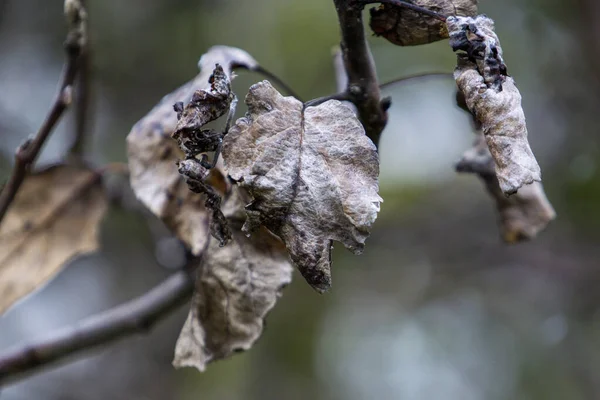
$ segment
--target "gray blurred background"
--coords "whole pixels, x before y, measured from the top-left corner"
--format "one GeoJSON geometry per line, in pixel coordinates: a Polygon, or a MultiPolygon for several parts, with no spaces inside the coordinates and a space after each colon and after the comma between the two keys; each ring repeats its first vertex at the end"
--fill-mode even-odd
{"type": "MultiPolygon", "coordinates": [[[[146,336],[130,338],[1,390],[0,400],[59,399],[341,399],[462,400],[491,399],[600,399],[600,267],[600,188],[598,118],[600,110],[600,3],[595,0],[480,0],[480,11],[495,19],[508,67],[522,92],[532,146],[543,169],[546,190],[559,216],[536,241],[509,247],[501,244],[492,203],[477,178],[453,173],[453,164],[474,139],[467,115],[453,106],[454,82],[449,78],[410,80],[385,89],[393,98],[389,124],[381,143],[381,189],[385,201],[364,254],[356,257],[338,245],[334,253],[334,286],[329,293],[320,297],[298,275],[268,318],[266,332],[251,351],[211,365],[203,375],[192,369],[175,371],[170,365],[174,344],[187,311],[184,306],[146,336]]],[[[88,0],[93,51],[93,108],[87,154],[92,162],[126,161],[125,138],[132,125],[164,95],[196,74],[198,57],[209,47],[219,43],[243,48],[308,99],[335,92],[331,47],[340,41],[333,2],[325,0],[102,0],[88,0]]],[[[102,252],[73,261],[58,277],[0,318],[0,350],[36,337],[137,296],[162,280],[181,262],[181,253],[157,223],[117,206],[112,208],[102,227],[102,252]]],[[[37,130],[53,98],[63,60],[64,22],[60,0],[0,0],[0,180],[7,178],[14,149],[28,135],[37,130]]],[[[422,72],[451,72],[456,60],[446,41],[415,48],[398,48],[379,38],[370,38],[381,82],[422,72]]],[[[62,122],[44,150],[41,164],[59,160],[68,146],[74,126],[72,111],[62,122]]],[[[240,97],[260,76],[242,71],[233,85],[240,97]]]]}

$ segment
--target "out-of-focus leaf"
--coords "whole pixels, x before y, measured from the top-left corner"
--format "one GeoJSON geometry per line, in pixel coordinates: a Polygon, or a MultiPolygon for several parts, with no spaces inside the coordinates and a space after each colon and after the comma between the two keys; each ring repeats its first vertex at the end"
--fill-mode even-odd
{"type": "Polygon", "coordinates": [[[202,196],[190,191],[178,171],[177,161],[185,157],[171,136],[177,126],[177,118],[172,106],[178,102],[189,102],[197,89],[209,89],[209,78],[217,63],[222,66],[227,76],[231,77],[232,68],[240,66],[250,69],[255,68],[258,64],[249,54],[240,49],[223,46],[215,46],[202,56],[199,63],[201,73],[193,79],[162,99],[148,114],[135,124],[127,138],[129,164],[131,185],[137,197],[154,214],[163,220],[183,242],[189,246],[193,254],[198,255],[205,246],[208,237],[207,222],[209,215],[206,210],[202,196]]]}
{"type": "Polygon", "coordinates": [[[538,233],[546,227],[548,223],[554,219],[556,215],[544,192],[541,182],[534,182],[524,186],[514,195],[507,198],[501,190],[495,171],[494,162],[488,149],[483,135],[479,134],[472,148],[466,151],[456,166],[457,171],[462,172],[476,173],[485,184],[488,192],[495,201],[499,216],[499,222],[502,238],[509,243],[514,243],[535,238],[538,233]]]}
{"type": "Polygon", "coordinates": [[[250,238],[241,233],[239,224],[233,227],[233,241],[224,247],[220,247],[216,240],[211,239],[202,259],[190,312],[177,341],[173,365],[178,368],[192,366],[203,372],[207,363],[228,357],[236,352],[248,350],[261,335],[266,315],[274,306],[283,288],[291,282],[292,269],[284,244],[263,227],[250,238]]]}
{"type": "Polygon", "coordinates": [[[266,81],[252,85],[246,99],[248,110],[246,117],[239,119],[225,138],[223,152],[225,166],[230,176],[248,191],[253,201],[246,207],[247,217],[244,230],[250,233],[261,224],[284,240],[294,263],[311,286],[322,293],[331,286],[330,257],[332,241],[337,240],[356,253],[362,250],[372,224],[376,218],[381,200],[378,194],[379,159],[375,146],[365,135],[363,127],[350,109],[338,101],[332,100],[315,107],[304,108],[301,102],[291,97],[284,97],[266,81]]]}
{"type": "MultiPolygon", "coordinates": [[[[384,37],[391,42],[400,46],[410,46],[426,44],[448,38],[449,34],[445,23],[432,17],[398,6],[387,4],[383,4],[377,8],[371,8],[370,26],[376,35],[384,37]]],[[[478,0],[406,0],[408,2],[426,9],[445,15],[472,16],[477,15],[477,6],[478,0]]]]}
{"type": "Polygon", "coordinates": [[[454,50],[462,50],[467,54],[458,54],[458,64],[454,74],[459,89],[463,94],[468,108],[481,125],[487,144],[495,163],[495,170],[502,192],[507,195],[513,194],[522,186],[537,181],[541,181],[541,171],[528,143],[525,117],[521,104],[521,96],[512,77],[508,76],[506,70],[499,41],[494,31],[493,21],[485,16],[477,16],[476,18],[464,17],[450,17],[447,22],[451,37],[450,43],[454,50]]]}
{"type": "Polygon", "coordinates": [[[100,222],[107,208],[107,201],[99,174],[91,170],[63,165],[57,165],[27,177],[8,211],[0,228],[0,313],[4,312],[16,301],[52,279],[64,266],[70,260],[79,255],[95,251],[98,247],[97,233],[100,222]]]}

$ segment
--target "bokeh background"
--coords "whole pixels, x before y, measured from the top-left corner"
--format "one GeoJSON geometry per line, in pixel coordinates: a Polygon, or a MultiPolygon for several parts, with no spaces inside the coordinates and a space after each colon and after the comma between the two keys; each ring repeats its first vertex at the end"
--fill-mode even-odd
{"type": "MultiPolygon", "coordinates": [[[[203,375],[192,369],[175,371],[170,365],[175,341],[187,311],[185,306],[145,336],[133,337],[1,389],[0,400],[66,399],[339,399],[464,400],[487,399],[600,399],[600,245],[600,189],[598,117],[600,110],[600,3],[595,0],[480,0],[480,10],[495,19],[509,71],[521,89],[532,145],[543,170],[546,190],[559,216],[534,242],[510,246],[501,243],[493,205],[476,177],[455,175],[453,164],[474,139],[468,116],[453,105],[454,82],[446,77],[405,81],[385,88],[394,100],[381,144],[381,189],[385,201],[363,256],[354,256],[338,245],[334,253],[334,286],[329,293],[320,297],[298,275],[269,316],[265,333],[251,351],[211,365],[203,375]]],[[[196,74],[198,57],[209,47],[219,43],[243,48],[308,99],[333,93],[336,88],[330,48],[339,42],[337,19],[331,0],[88,0],[92,47],[92,108],[86,154],[92,162],[126,161],[125,138],[132,125],[164,95],[196,74]]],[[[0,318],[0,350],[39,336],[141,294],[167,276],[182,262],[182,251],[157,222],[122,205],[112,207],[102,227],[102,252],[73,261],[58,277],[0,318]]],[[[60,0],[0,0],[0,179],[8,177],[14,149],[25,137],[37,130],[53,98],[63,60],[64,22],[60,0]]],[[[455,58],[446,41],[414,48],[398,48],[379,38],[370,39],[381,82],[425,72],[452,72],[455,58]]],[[[40,165],[58,161],[69,146],[74,127],[72,111],[62,122],[44,150],[40,165]]],[[[241,71],[233,86],[242,98],[249,85],[263,78],[241,71]]]]}

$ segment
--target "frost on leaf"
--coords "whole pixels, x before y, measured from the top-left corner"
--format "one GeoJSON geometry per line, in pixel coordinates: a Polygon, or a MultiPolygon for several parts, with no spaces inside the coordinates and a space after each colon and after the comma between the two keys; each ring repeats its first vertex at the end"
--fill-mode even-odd
{"type": "Polygon", "coordinates": [[[263,228],[249,238],[240,232],[241,224],[234,227],[232,242],[223,248],[214,240],[210,240],[208,247],[203,255],[190,312],[177,341],[173,364],[176,368],[190,366],[203,372],[207,363],[225,358],[237,352],[249,349],[262,333],[265,317],[275,304],[283,288],[290,283],[292,270],[285,247],[279,239],[263,228]]]}
{"type": "Polygon", "coordinates": [[[501,190],[495,173],[494,162],[485,142],[483,135],[479,134],[472,148],[466,151],[456,166],[457,171],[477,174],[485,184],[488,192],[495,201],[499,216],[499,223],[502,237],[508,244],[532,239],[554,219],[556,214],[545,194],[541,182],[535,182],[523,186],[514,196],[506,197],[501,190]]]}
{"type": "Polygon", "coordinates": [[[460,50],[465,52],[458,55],[458,64],[454,74],[459,90],[463,93],[467,107],[481,125],[487,144],[495,163],[495,170],[502,192],[506,195],[514,194],[521,187],[536,181],[541,181],[541,171],[528,143],[525,118],[521,103],[521,96],[512,77],[508,76],[502,57],[502,50],[494,29],[493,21],[485,16],[477,16],[476,18],[462,17],[448,18],[447,23],[451,35],[450,44],[455,51],[460,50]]]}
{"type": "Polygon", "coordinates": [[[18,300],[49,281],[71,260],[77,256],[95,251],[98,247],[97,233],[98,227],[107,208],[107,201],[99,174],[91,170],[63,165],[57,165],[27,177],[8,211],[0,228],[0,315],[18,300]]]}
{"type": "Polygon", "coordinates": [[[258,64],[249,54],[240,49],[223,46],[215,46],[202,56],[199,63],[201,71],[199,75],[162,99],[150,112],[134,125],[127,138],[129,167],[131,172],[130,179],[132,187],[137,197],[154,214],[163,220],[176,235],[191,248],[193,254],[198,255],[205,246],[207,238],[207,220],[209,216],[204,205],[205,201],[204,197],[190,191],[178,169],[177,162],[185,157],[171,136],[174,132],[178,121],[172,106],[176,103],[190,101],[196,90],[210,88],[209,78],[217,64],[221,65],[226,75],[230,77],[233,67],[257,68],[258,64]]]}
{"type": "Polygon", "coordinates": [[[291,97],[284,97],[266,81],[252,85],[245,101],[249,108],[246,117],[239,119],[224,139],[223,155],[226,168],[230,176],[247,190],[252,200],[246,207],[247,219],[243,230],[250,233],[262,224],[284,241],[293,262],[311,286],[322,293],[331,286],[330,256],[333,239],[339,241],[356,253],[361,252],[372,224],[376,218],[381,200],[378,194],[378,156],[375,146],[365,135],[363,127],[350,109],[338,101],[331,100],[315,107],[304,108],[301,102],[291,97]]]}
{"type": "MultiPolygon", "coordinates": [[[[384,37],[391,42],[400,46],[410,46],[426,44],[448,38],[449,34],[446,25],[442,21],[406,8],[388,4],[383,4],[377,8],[372,8],[370,24],[371,28],[376,35],[384,37]]],[[[473,16],[477,14],[477,6],[478,0],[408,0],[408,2],[443,15],[473,16]]]]}

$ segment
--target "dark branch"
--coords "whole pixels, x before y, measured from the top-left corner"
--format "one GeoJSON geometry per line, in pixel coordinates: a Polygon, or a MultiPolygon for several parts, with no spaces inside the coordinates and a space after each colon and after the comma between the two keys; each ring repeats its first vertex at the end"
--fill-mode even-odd
{"type": "Polygon", "coordinates": [[[363,24],[362,11],[364,4],[357,0],[334,0],[342,35],[341,46],[345,68],[348,76],[348,86],[346,91],[350,100],[356,106],[359,118],[364,126],[367,135],[377,146],[381,134],[387,122],[387,114],[385,108],[382,104],[375,66],[370,49],[366,40],[363,24]]]}
{"type": "MultiPolygon", "coordinates": [[[[65,328],[45,338],[7,351],[0,355],[0,386],[7,383],[21,379],[27,375],[35,372],[44,367],[86,350],[109,343],[123,337],[134,334],[147,332],[158,322],[190,298],[194,287],[194,280],[191,274],[191,270],[181,271],[176,273],[143,295],[126,303],[94,316],[89,317],[70,327],[65,328]]],[[[195,263],[199,262],[196,258],[195,263]]]]}
{"type": "Polygon", "coordinates": [[[0,194],[0,223],[1,223],[9,207],[47,139],[70,103],[72,98],[72,86],[77,74],[78,64],[78,59],[85,42],[85,25],[86,13],[78,0],[65,0],[65,12],[69,25],[69,30],[65,44],[66,58],[59,89],[52,106],[44,122],[35,136],[25,141],[17,150],[15,154],[15,165],[11,176],[0,194]]]}
{"type": "Polygon", "coordinates": [[[415,12],[432,17],[446,23],[447,16],[425,8],[419,6],[408,2],[409,1],[401,0],[361,0],[364,5],[376,3],[388,4],[409,9],[415,12]]]}
{"type": "MultiPolygon", "coordinates": [[[[74,102],[75,104],[75,129],[73,141],[69,150],[69,154],[80,160],[84,149],[88,131],[90,125],[93,117],[90,106],[91,74],[91,68],[92,58],[90,46],[90,40],[88,36],[81,50],[78,62],[78,75],[74,86],[75,90],[74,102]]],[[[79,0],[81,4],[85,7],[85,0],[79,0]]],[[[87,31],[89,31],[89,17],[87,23],[87,31]]]]}

